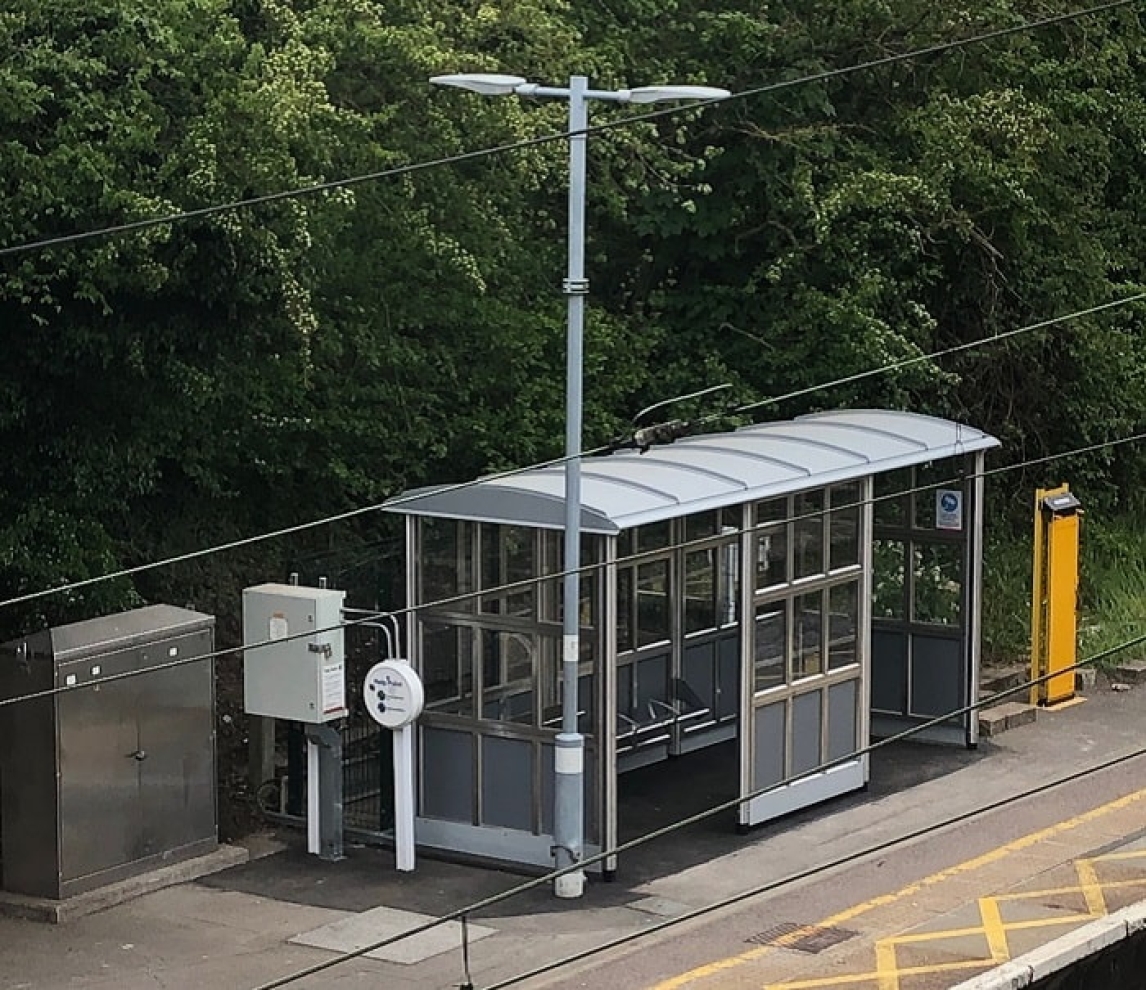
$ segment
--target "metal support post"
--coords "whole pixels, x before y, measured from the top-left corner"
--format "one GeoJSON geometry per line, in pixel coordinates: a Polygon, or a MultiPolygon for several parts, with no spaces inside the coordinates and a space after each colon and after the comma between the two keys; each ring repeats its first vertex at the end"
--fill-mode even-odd
{"type": "Polygon", "coordinates": [[[343,859],[343,798],[342,775],[342,736],[337,726],[325,724],[308,724],[306,728],[307,742],[307,768],[308,774],[307,799],[308,851],[327,861],[337,861],[343,859]]]}
{"type": "Polygon", "coordinates": [[[248,776],[252,794],[256,794],[261,786],[275,777],[276,723],[274,718],[266,716],[250,715],[248,719],[248,776]]]}
{"type": "Polygon", "coordinates": [[[414,831],[415,809],[414,766],[414,738],[415,728],[412,723],[393,730],[392,736],[395,804],[394,815],[394,831],[396,862],[396,870],[404,872],[413,871],[415,867],[415,838],[414,831]]]}
{"type": "MultiPolygon", "coordinates": [[[[569,88],[569,142],[568,265],[564,288],[567,298],[567,367],[564,562],[563,603],[562,702],[561,731],[555,739],[555,805],[554,828],[555,862],[558,869],[573,866],[582,859],[584,814],[583,755],[584,741],[578,726],[579,701],[578,697],[580,602],[580,546],[582,406],[582,364],[584,305],[588,284],[584,274],[587,110],[586,103],[587,77],[572,76],[569,88]]],[[[579,869],[556,879],[554,891],[559,898],[582,897],[586,876],[579,869]]]]}

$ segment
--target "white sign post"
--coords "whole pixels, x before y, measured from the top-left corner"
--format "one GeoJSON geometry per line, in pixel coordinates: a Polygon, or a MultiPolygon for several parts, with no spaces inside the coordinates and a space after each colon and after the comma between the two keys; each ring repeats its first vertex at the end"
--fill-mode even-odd
{"type": "Polygon", "coordinates": [[[374,664],[365,679],[363,695],[368,712],[375,721],[393,733],[394,798],[396,867],[400,871],[413,871],[415,863],[414,825],[415,807],[414,762],[413,757],[414,723],[423,710],[424,692],[421,680],[407,660],[391,659],[374,664]]]}

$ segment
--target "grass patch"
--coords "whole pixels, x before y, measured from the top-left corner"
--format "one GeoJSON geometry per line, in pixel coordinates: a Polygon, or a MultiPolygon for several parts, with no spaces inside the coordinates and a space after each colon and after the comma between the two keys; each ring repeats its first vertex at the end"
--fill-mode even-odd
{"type": "Polygon", "coordinates": [[[982,600],[982,658],[985,665],[1003,665],[1018,662],[1029,663],[1030,653],[1031,587],[1032,552],[1030,534],[1024,540],[1013,534],[989,536],[984,556],[982,600]]]}
{"type": "MultiPolygon", "coordinates": [[[[1126,518],[1102,524],[1084,518],[1082,538],[1079,631],[1079,658],[1083,659],[1116,646],[1146,632],[1146,530],[1138,520],[1126,518]]],[[[1110,667],[1126,661],[1146,657],[1146,649],[1141,646],[1131,650],[1122,651],[1099,663],[1099,667],[1110,667]]]]}
{"type": "MultiPolygon", "coordinates": [[[[1078,659],[1082,660],[1146,633],[1146,529],[1138,519],[1128,517],[1109,519],[1088,515],[1083,520],[1080,554],[1078,637],[1078,659]]],[[[994,665],[1029,661],[1031,605],[1032,535],[1010,533],[990,537],[986,548],[983,578],[983,662],[994,665]]],[[[1131,659],[1146,658],[1146,645],[1133,650],[1119,652],[1097,666],[1110,667],[1131,659]]]]}

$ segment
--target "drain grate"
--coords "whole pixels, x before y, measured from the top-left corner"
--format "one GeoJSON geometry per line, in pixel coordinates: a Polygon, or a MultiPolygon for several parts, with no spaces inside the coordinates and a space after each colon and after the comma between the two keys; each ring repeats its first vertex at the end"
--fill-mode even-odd
{"type": "Polygon", "coordinates": [[[755,944],[791,949],[811,954],[817,954],[857,935],[855,931],[841,928],[799,924],[791,922],[782,922],[765,931],[749,937],[746,941],[755,944]]]}

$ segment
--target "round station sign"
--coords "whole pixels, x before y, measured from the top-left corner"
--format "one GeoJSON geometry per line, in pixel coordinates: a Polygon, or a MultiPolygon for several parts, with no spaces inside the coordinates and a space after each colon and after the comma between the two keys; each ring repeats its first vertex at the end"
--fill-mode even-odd
{"type": "Polygon", "coordinates": [[[421,680],[410,664],[401,660],[384,660],[374,665],[367,674],[364,683],[363,696],[368,711],[372,718],[385,728],[398,729],[410,724],[421,714],[424,702],[424,692],[421,680]]]}

